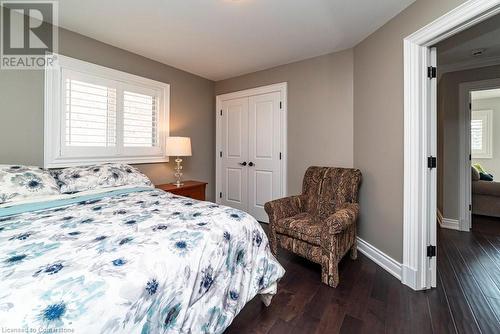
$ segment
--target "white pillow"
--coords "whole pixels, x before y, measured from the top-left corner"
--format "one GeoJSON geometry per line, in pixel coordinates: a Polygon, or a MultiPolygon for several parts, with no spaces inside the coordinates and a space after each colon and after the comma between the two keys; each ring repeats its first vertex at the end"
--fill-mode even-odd
{"type": "Polygon", "coordinates": [[[62,193],[71,193],[97,189],[122,186],[152,186],[152,183],[148,177],[140,172],[137,168],[124,164],[106,164],[81,167],[73,167],[51,172],[56,179],[62,193]]]}
{"type": "Polygon", "coordinates": [[[53,195],[60,195],[59,188],[56,181],[50,173],[50,172],[39,167],[12,165],[0,165],[0,204],[19,201],[37,197],[53,195]]]}

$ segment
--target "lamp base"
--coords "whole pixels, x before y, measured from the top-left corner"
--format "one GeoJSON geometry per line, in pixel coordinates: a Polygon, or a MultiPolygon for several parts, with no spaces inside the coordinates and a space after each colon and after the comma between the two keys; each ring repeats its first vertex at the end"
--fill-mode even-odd
{"type": "Polygon", "coordinates": [[[182,171],[182,167],[181,162],[182,164],[182,160],[179,156],[175,159],[176,165],[175,169],[174,167],[175,172],[174,176],[176,177],[177,181],[172,183],[175,185],[177,186],[175,187],[180,187],[184,184],[181,181],[182,175],[184,174],[180,171],[182,171]]]}
{"type": "Polygon", "coordinates": [[[171,184],[175,185],[176,187],[180,187],[184,185],[184,183],[180,182],[176,181],[178,182],[172,182],[171,184]]]}

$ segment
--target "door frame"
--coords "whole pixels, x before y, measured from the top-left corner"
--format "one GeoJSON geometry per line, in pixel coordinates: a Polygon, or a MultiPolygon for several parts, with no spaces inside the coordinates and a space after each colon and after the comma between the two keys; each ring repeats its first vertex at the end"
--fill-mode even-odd
{"type": "Polygon", "coordinates": [[[222,157],[220,153],[222,149],[222,133],[221,120],[222,102],[228,100],[275,92],[280,92],[281,109],[280,116],[280,127],[281,131],[280,146],[280,151],[282,154],[280,162],[281,184],[281,197],[285,197],[287,194],[287,156],[287,109],[287,82],[273,84],[219,95],[216,96],[216,153],[216,185],[215,193],[216,203],[220,203],[220,194],[222,190],[221,167],[221,161],[222,157]]]}
{"type": "Polygon", "coordinates": [[[437,120],[430,117],[430,86],[428,82],[427,71],[431,46],[480,22],[500,12],[500,0],[469,0],[410,35],[404,39],[404,187],[403,210],[403,244],[402,283],[416,290],[431,288],[435,278],[436,272],[427,256],[427,247],[430,241],[429,230],[436,227],[436,214],[429,214],[429,206],[438,190],[431,187],[436,169],[427,169],[427,158],[436,153],[436,133],[432,133],[437,120]]]}
{"type": "Polygon", "coordinates": [[[467,210],[472,202],[471,167],[471,160],[469,160],[469,154],[471,154],[471,142],[470,129],[472,109],[468,108],[471,106],[471,92],[474,91],[500,88],[500,78],[495,79],[490,79],[461,83],[459,86],[459,144],[460,160],[459,203],[460,207],[459,224],[459,230],[464,231],[470,231],[471,225],[471,211],[467,210]]]}

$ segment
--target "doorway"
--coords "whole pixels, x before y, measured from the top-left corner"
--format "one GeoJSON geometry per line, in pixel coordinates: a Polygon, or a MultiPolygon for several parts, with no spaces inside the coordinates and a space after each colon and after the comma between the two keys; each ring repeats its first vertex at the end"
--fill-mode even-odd
{"type": "Polygon", "coordinates": [[[437,43],[495,15],[500,11],[500,5],[498,1],[469,0],[411,35],[404,39],[404,170],[403,229],[403,248],[402,283],[416,290],[426,289],[436,287],[436,235],[435,235],[437,220],[435,200],[437,191],[435,161],[436,153],[436,118],[432,116],[436,109],[435,93],[437,84],[431,56],[430,48],[437,43]]]}
{"type": "Polygon", "coordinates": [[[264,204],[269,201],[286,196],[286,101],[287,83],[281,83],[217,96],[217,120],[216,133],[217,137],[216,150],[217,154],[216,173],[216,197],[218,203],[245,211],[261,222],[268,222],[268,217],[264,209],[264,204]]]}
{"type": "Polygon", "coordinates": [[[500,146],[494,144],[500,139],[496,137],[500,135],[500,78],[461,83],[459,87],[460,101],[459,119],[460,129],[460,183],[459,194],[460,218],[457,224],[458,230],[469,231],[473,226],[473,218],[479,216],[500,217],[500,209],[498,216],[496,210],[500,205],[491,194],[495,193],[494,188],[496,181],[500,179],[500,146]],[[486,180],[493,183],[482,182],[486,180]]]}

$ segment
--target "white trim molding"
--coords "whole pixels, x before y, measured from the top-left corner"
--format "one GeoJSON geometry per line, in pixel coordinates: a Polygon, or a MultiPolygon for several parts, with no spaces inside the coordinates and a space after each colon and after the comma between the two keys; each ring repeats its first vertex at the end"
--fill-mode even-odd
{"type": "Polygon", "coordinates": [[[500,12],[500,0],[469,0],[404,39],[404,185],[403,224],[403,249],[402,282],[416,290],[430,288],[435,280],[436,272],[426,255],[426,248],[429,244],[431,232],[436,223],[436,216],[429,214],[429,204],[435,196],[436,189],[430,184],[433,177],[427,166],[427,157],[435,152],[436,144],[433,139],[430,143],[429,138],[436,138],[435,129],[436,120],[431,118],[430,91],[431,87],[428,83],[427,68],[430,63],[430,46],[472,26],[500,12]]]}
{"type": "Polygon", "coordinates": [[[459,221],[455,219],[444,218],[440,210],[438,208],[437,213],[437,221],[440,227],[443,228],[451,229],[456,230],[460,230],[459,225],[459,221]]]}
{"type": "Polygon", "coordinates": [[[441,225],[443,220],[443,216],[440,210],[438,208],[437,210],[437,220],[439,225],[441,225]]]}
{"type": "Polygon", "coordinates": [[[372,245],[361,238],[357,236],[358,250],[374,262],[399,280],[401,280],[401,264],[377,248],[372,245]]]}
{"type": "Polygon", "coordinates": [[[459,224],[459,220],[455,219],[443,218],[440,224],[440,227],[443,228],[455,230],[460,230],[459,224]]]}

